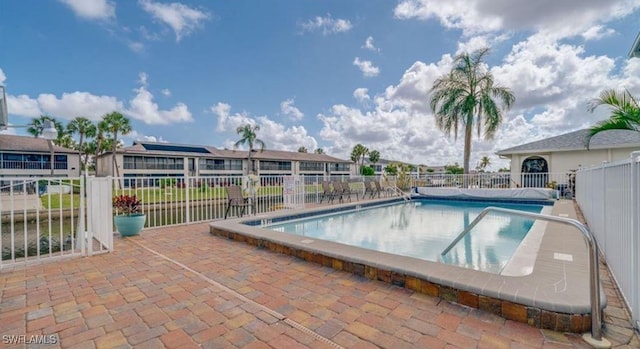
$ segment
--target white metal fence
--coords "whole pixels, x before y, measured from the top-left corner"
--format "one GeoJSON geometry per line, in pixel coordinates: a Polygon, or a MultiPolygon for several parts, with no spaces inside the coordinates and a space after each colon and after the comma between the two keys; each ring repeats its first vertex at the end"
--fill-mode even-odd
{"type": "Polygon", "coordinates": [[[596,238],[609,267],[631,311],[636,328],[640,328],[640,290],[638,286],[640,279],[640,152],[633,152],[630,159],[614,163],[603,163],[602,166],[580,169],[576,174],[576,199],[593,234],[596,238]]]}
{"type": "Polygon", "coordinates": [[[19,264],[26,264],[49,259],[91,254],[110,248],[109,246],[101,246],[93,250],[94,242],[86,221],[85,181],[84,177],[72,178],[9,178],[5,177],[0,180],[0,250],[2,254],[0,261],[0,269],[19,264]]]}

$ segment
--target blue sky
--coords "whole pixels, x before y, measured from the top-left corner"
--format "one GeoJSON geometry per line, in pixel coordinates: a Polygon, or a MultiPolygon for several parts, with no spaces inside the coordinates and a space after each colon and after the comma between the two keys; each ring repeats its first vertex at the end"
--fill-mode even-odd
{"type": "MultiPolygon", "coordinates": [[[[637,96],[640,91],[640,60],[626,57],[640,28],[640,0],[568,0],[564,1],[486,0],[471,1],[459,0],[350,0],[190,1],[27,0],[0,2],[0,84],[6,85],[10,124],[21,125],[40,115],[50,115],[64,122],[80,115],[95,120],[116,109],[132,120],[133,132],[123,138],[127,146],[135,139],[231,148],[238,137],[233,130],[239,125],[251,123],[261,126],[258,136],[272,149],[322,148],[329,154],[346,159],[356,143],[381,151],[382,157],[431,165],[462,163],[463,143],[438,131],[428,104],[429,90],[434,80],[449,71],[454,55],[486,46],[493,48],[487,61],[498,83],[513,90],[517,103],[506,113],[503,125],[493,141],[474,138],[472,164],[485,155],[490,157],[496,168],[509,165],[494,154],[497,150],[589,126],[607,116],[605,108],[588,114],[586,104],[604,88],[627,88],[637,96]]],[[[3,133],[24,134],[24,129],[10,128],[3,133]]]]}

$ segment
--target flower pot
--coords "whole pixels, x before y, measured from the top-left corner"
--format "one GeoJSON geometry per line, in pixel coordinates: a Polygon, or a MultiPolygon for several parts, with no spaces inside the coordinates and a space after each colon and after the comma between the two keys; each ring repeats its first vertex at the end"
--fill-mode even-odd
{"type": "Polygon", "coordinates": [[[124,237],[138,235],[143,228],[145,224],[146,220],[146,214],[134,214],[132,215],[122,215],[114,216],[114,221],[117,231],[124,237]]]}

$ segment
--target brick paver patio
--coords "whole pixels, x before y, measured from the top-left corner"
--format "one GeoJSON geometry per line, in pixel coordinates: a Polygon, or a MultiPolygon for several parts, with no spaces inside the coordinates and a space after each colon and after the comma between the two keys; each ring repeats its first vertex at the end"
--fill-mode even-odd
{"type": "MultiPolygon", "coordinates": [[[[47,348],[199,348],[547,348],[588,348],[580,336],[537,329],[483,312],[393,286],[209,235],[207,223],[144,231],[139,237],[116,239],[115,252],[86,258],[73,259],[0,271],[0,347],[19,348],[26,345],[7,342],[51,337],[29,337],[33,335],[52,335],[56,344],[28,346],[47,348]]],[[[639,348],[640,344],[609,280],[603,275],[604,288],[610,299],[605,315],[605,335],[616,348],[639,348]]]]}

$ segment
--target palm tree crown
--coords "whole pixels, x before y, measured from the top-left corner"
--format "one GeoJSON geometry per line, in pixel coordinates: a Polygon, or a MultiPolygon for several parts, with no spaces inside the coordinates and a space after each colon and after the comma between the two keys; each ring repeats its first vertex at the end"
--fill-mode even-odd
{"type": "Polygon", "coordinates": [[[474,124],[479,138],[484,130],[484,139],[492,139],[503,119],[503,109],[508,110],[516,100],[510,89],[495,84],[492,74],[488,70],[482,59],[489,53],[488,47],[470,53],[465,53],[457,55],[454,60],[454,65],[450,73],[435,80],[431,92],[430,107],[435,115],[437,127],[449,135],[453,132],[455,140],[457,136],[459,127],[463,127],[465,136],[464,157],[464,174],[469,173],[469,161],[471,149],[471,141],[474,124]]]}
{"type": "Polygon", "coordinates": [[[118,138],[119,135],[125,135],[132,131],[131,130],[130,120],[118,112],[113,112],[103,116],[102,125],[99,126],[108,133],[110,133],[113,141],[112,146],[112,161],[116,177],[119,177],[119,171],[117,165],[116,154],[116,150],[119,143],[118,138]]]}
{"type": "Polygon", "coordinates": [[[623,130],[630,130],[640,132],[640,105],[637,99],[632,96],[628,90],[618,91],[612,89],[608,89],[601,92],[600,96],[591,100],[587,109],[592,112],[598,107],[602,105],[608,106],[611,110],[611,115],[609,119],[599,122],[590,129],[587,138],[587,148],[592,137],[596,134],[603,131],[616,129],[623,130]]]}
{"type": "Polygon", "coordinates": [[[77,145],[77,150],[79,150],[83,157],[82,161],[84,169],[87,169],[87,165],[89,157],[89,153],[86,152],[85,141],[85,137],[95,137],[97,133],[97,129],[96,125],[87,118],[83,117],[76,117],[67,124],[67,132],[72,135],[77,133],[79,136],[79,141],[77,145]]]}
{"type": "Polygon", "coordinates": [[[251,169],[251,173],[255,173],[253,164],[251,160],[253,150],[255,145],[260,146],[261,153],[265,147],[265,143],[261,139],[257,138],[257,132],[261,128],[257,125],[246,124],[246,125],[237,127],[236,132],[242,137],[234,145],[234,149],[241,145],[247,144],[249,148],[248,162],[249,162],[251,169]]]}

